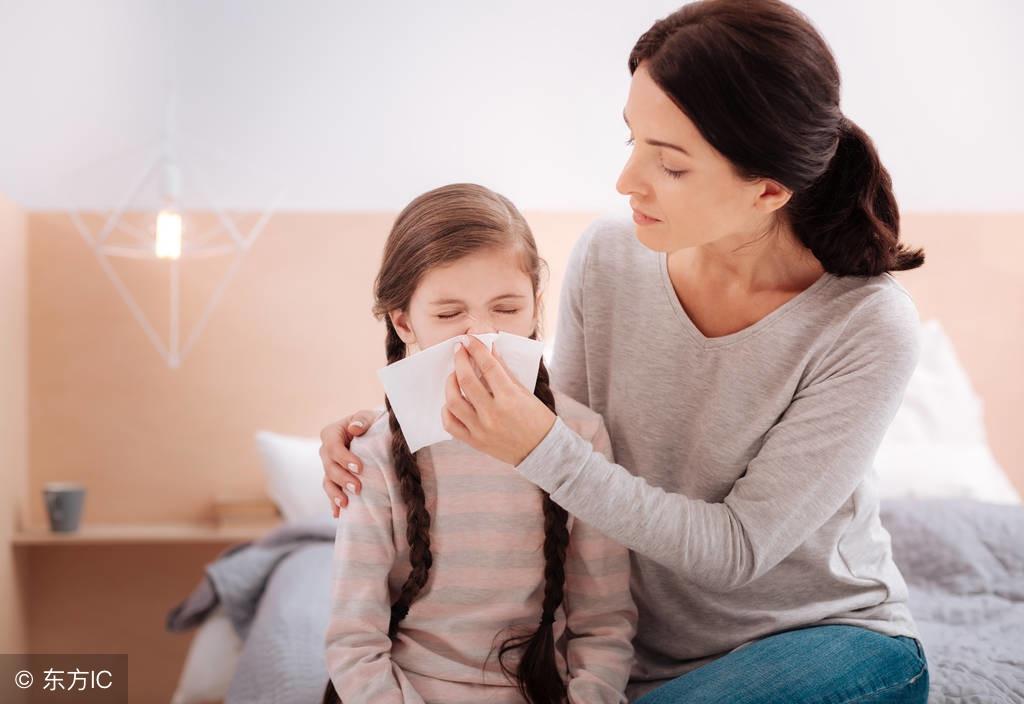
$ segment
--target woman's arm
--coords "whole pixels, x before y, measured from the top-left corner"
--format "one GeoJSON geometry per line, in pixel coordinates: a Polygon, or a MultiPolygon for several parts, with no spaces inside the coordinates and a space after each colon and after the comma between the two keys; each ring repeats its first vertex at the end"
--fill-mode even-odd
{"type": "Polygon", "coordinates": [[[711,590],[730,591],[753,581],[777,565],[832,517],[863,480],[900,402],[919,355],[918,318],[913,303],[900,292],[866,301],[836,338],[820,363],[808,372],[785,412],[766,433],[759,451],[722,503],[709,503],[655,487],[599,454],[511,377],[497,358],[476,340],[456,355],[455,372],[446,389],[445,427],[455,437],[485,453],[516,466],[521,475],[549,492],[554,500],[576,516],[635,551],[676,570],[685,571],[691,581],[711,590]],[[467,351],[484,377],[486,388],[468,364],[467,351]]]}
{"type": "MultiPolygon", "coordinates": [[[[567,643],[567,663],[569,672],[568,695],[570,704],[625,704],[624,690],[628,682],[634,657],[634,650],[631,642],[636,630],[637,610],[630,593],[630,559],[627,549],[575,517],[566,556],[565,610],[570,637],[567,643]]],[[[594,450],[610,461],[612,457],[610,439],[602,422],[591,440],[594,450]]]]}
{"type": "Polygon", "coordinates": [[[388,584],[388,576],[396,556],[389,496],[381,468],[368,457],[364,461],[363,490],[359,497],[353,497],[345,519],[338,521],[333,564],[332,606],[325,639],[328,672],[340,698],[346,704],[368,703],[419,704],[423,701],[400,668],[391,661],[390,653],[392,644],[388,634],[391,606],[388,584]]]}
{"type": "Polygon", "coordinates": [[[811,536],[847,501],[866,474],[885,433],[900,404],[919,354],[916,321],[901,304],[884,298],[862,309],[869,322],[847,327],[774,426],[766,434],[760,450],[722,503],[709,503],[655,487],[604,457],[558,418],[544,439],[517,465],[517,472],[550,493],[553,499],[571,513],[630,548],[658,562],[687,573],[689,579],[708,589],[733,591],[765,574],[811,536]]]}

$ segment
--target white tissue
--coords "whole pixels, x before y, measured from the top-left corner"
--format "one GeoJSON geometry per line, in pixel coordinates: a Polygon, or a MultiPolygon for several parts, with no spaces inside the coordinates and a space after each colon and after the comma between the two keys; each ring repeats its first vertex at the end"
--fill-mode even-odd
{"type": "MultiPolygon", "coordinates": [[[[412,453],[423,447],[453,438],[442,426],[441,414],[446,401],[444,388],[447,377],[454,372],[455,343],[459,342],[468,343],[468,335],[458,335],[378,370],[378,375],[412,453]]],[[[495,345],[513,375],[526,389],[534,390],[544,345],[539,341],[505,332],[498,333],[474,334],[490,351],[495,345]]]]}

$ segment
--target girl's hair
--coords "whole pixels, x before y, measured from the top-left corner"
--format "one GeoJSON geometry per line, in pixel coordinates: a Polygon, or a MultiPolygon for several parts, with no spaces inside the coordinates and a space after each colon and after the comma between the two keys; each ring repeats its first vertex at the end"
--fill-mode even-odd
{"type": "Polygon", "coordinates": [[[913,269],[924,264],[923,249],[908,250],[899,241],[899,214],[890,179],[869,136],[840,112],[840,74],[828,45],[804,15],[780,0],[701,0],[686,5],[656,23],[638,39],[627,61],[632,75],[642,61],[656,83],[694,123],[707,141],[730,161],[742,178],[772,178],[794,193],[783,210],[797,236],[831,274],[873,276],[889,271],[913,269]]]}
{"type": "MultiPolygon", "coordinates": [[[[423,276],[434,267],[453,263],[462,257],[488,249],[510,249],[519,259],[523,270],[531,279],[536,300],[545,263],[539,256],[532,233],[522,215],[507,198],[476,184],[459,183],[441,187],[418,196],[399,213],[385,246],[381,267],[375,282],[374,316],[387,322],[386,351],[389,365],[405,358],[406,348],[387,313],[406,309],[423,276]]],[[[508,639],[501,647],[499,661],[507,677],[514,678],[521,694],[533,704],[564,702],[567,690],[556,665],[553,631],[554,613],[563,600],[565,554],[569,539],[566,511],[544,494],[543,503],[545,522],[545,590],[539,627],[530,634],[508,639]],[[504,661],[505,654],[522,647],[523,653],[514,672],[504,661]]],[[[427,582],[432,560],[430,534],[431,519],[426,504],[416,455],[410,452],[395,414],[386,397],[392,440],[392,457],[407,512],[407,538],[412,569],[391,610],[390,636],[394,638],[399,624],[427,582]]],[[[547,369],[541,360],[534,394],[555,413],[555,404],[547,369]]],[[[530,338],[537,339],[538,330],[530,338]]]]}

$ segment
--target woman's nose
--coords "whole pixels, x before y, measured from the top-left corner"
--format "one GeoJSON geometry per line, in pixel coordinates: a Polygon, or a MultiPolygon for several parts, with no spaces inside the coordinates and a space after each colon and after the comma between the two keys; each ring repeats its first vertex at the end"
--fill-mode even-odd
{"type": "Polygon", "coordinates": [[[628,196],[640,192],[639,181],[635,174],[634,159],[632,154],[624,165],[616,182],[616,189],[620,194],[628,196]]]}

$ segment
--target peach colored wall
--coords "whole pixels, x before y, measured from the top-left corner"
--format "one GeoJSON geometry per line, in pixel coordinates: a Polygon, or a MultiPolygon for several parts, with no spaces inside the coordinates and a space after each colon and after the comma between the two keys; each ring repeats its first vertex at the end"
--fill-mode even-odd
{"type": "MultiPolygon", "coordinates": [[[[383,396],[373,371],[383,363],[383,326],[370,316],[371,286],[392,214],[281,213],[274,217],[241,266],[195,347],[179,369],[167,368],[66,216],[58,213],[32,213],[29,220],[30,358],[31,498],[50,480],[78,480],[88,484],[86,520],[119,521],[189,520],[208,516],[211,498],[219,492],[260,490],[262,480],[251,434],[260,428],[313,437],[324,423],[354,409],[378,404],[383,396]]],[[[988,406],[990,437],[998,458],[1024,489],[1024,435],[1015,431],[1024,378],[1011,355],[1024,341],[1024,244],[1021,215],[906,215],[903,238],[927,248],[928,262],[923,269],[898,275],[913,293],[923,317],[940,316],[988,406]]],[[[593,215],[533,213],[528,216],[553,273],[546,304],[547,331],[553,332],[562,270],[571,243],[593,215]]],[[[158,331],[166,338],[168,285],[165,263],[115,262],[158,331]]],[[[225,262],[206,261],[200,266],[183,265],[183,338],[205,299],[188,294],[212,289],[225,262]]],[[[29,510],[33,523],[43,522],[43,505],[33,497],[29,510]]]]}
{"type": "Polygon", "coordinates": [[[27,295],[26,216],[15,203],[0,194],[0,332],[0,455],[0,552],[0,652],[25,652],[27,648],[24,567],[23,557],[11,549],[11,536],[20,523],[28,472],[27,441],[27,295]]]}
{"type": "MultiPolygon", "coordinates": [[[[31,334],[30,417],[32,432],[31,497],[49,480],[77,480],[87,484],[85,520],[106,522],[191,520],[207,517],[214,494],[260,490],[263,481],[252,436],[259,428],[314,437],[325,423],[351,410],[380,404],[384,398],[373,371],[384,364],[384,327],[370,315],[372,282],[393,214],[277,214],[245,259],[199,340],[180,368],[170,369],[142,331],[65,214],[40,212],[30,215],[29,265],[31,334]]],[[[529,219],[554,275],[545,306],[552,331],[564,261],[574,238],[591,218],[589,214],[535,214],[529,219]]],[[[117,260],[114,265],[166,340],[168,283],[166,263],[117,260]]],[[[211,289],[227,261],[204,260],[201,267],[186,261],[182,269],[184,339],[206,298],[188,294],[211,289]]],[[[44,522],[43,505],[34,499],[29,504],[33,523],[44,522]]]]}
{"type": "Polygon", "coordinates": [[[912,294],[923,319],[938,318],[954,343],[958,355],[984,403],[988,438],[994,454],[1020,491],[1024,494],[1024,435],[1021,431],[1021,420],[1024,407],[1024,370],[1021,366],[1021,353],[1024,349],[1024,213],[1006,214],[920,214],[904,217],[904,238],[911,243],[926,246],[926,263],[921,269],[900,273],[900,279],[912,294]]]}

